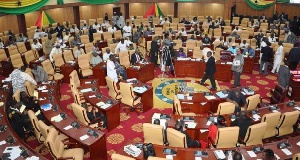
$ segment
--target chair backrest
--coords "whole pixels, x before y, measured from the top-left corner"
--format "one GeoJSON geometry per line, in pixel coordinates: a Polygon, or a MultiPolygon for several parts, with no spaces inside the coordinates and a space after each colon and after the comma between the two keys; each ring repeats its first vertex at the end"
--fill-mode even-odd
{"type": "Polygon", "coordinates": [[[111,159],[114,160],[134,160],[136,159],[126,156],[115,153],[114,152],[111,156],[111,159]]]}
{"type": "Polygon", "coordinates": [[[70,76],[70,85],[74,85],[72,86],[76,88],[80,87],[80,80],[78,76],[78,74],[76,70],[74,70],[70,73],[69,78],[70,76]]]}
{"type": "Polygon", "coordinates": [[[90,67],[90,55],[89,54],[85,54],[83,55],[79,55],[78,58],[78,62],[79,68],[83,70],[91,68],[90,67]]]}
{"type": "Polygon", "coordinates": [[[121,30],[118,30],[114,32],[114,38],[118,39],[121,38],[122,38],[122,34],[121,30]]]}
{"type": "Polygon", "coordinates": [[[174,94],[173,99],[173,103],[175,110],[175,114],[180,115],[182,114],[182,110],[180,102],[176,94],[175,96],[174,94]]]}
{"type": "Polygon", "coordinates": [[[120,64],[126,67],[129,67],[130,66],[130,62],[128,53],[127,52],[127,56],[119,56],[120,64]]]}
{"type": "Polygon", "coordinates": [[[186,43],[186,47],[189,49],[194,49],[196,46],[196,41],[194,40],[187,40],[186,43]]]}
{"type": "Polygon", "coordinates": [[[275,113],[271,113],[265,114],[263,115],[261,123],[262,122],[266,122],[267,123],[267,127],[266,131],[268,131],[264,133],[264,135],[263,139],[268,138],[275,136],[277,131],[276,127],[280,119],[281,113],[279,112],[273,112],[275,113]]]}
{"type": "Polygon", "coordinates": [[[258,105],[260,102],[260,94],[257,94],[250,96],[246,98],[247,104],[247,110],[251,110],[256,109],[258,105]]]}
{"type": "Polygon", "coordinates": [[[27,64],[30,64],[30,61],[34,61],[32,60],[36,59],[35,55],[33,51],[34,50],[29,50],[30,51],[26,51],[24,54],[25,58],[27,64]]]}
{"type": "Polygon", "coordinates": [[[13,67],[20,68],[23,66],[24,66],[24,64],[20,54],[18,53],[19,54],[11,55],[10,57],[13,67]]]}
{"type": "Polygon", "coordinates": [[[9,47],[8,46],[8,51],[10,56],[15,55],[19,55],[20,54],[17,48],[17,46],[13,45],[9,47]]]}
{"type": "Polygon", "coordinates": [[[34,92],[35,88],[34,85],[29,82],[30,81],[25,81],[25,84],[24,84],[28,95],[32,97],[33,95],[34,97],[34,92]]]}
{"type": "Polygon", "coordinates": [[[48,75],[53,75],[54,74],[54,70],[52,65],[49,59],[46,60],[41,63],[45,71],[48,75]]]}
{"type": "Polygon", "coordinates": [[[19,53],[23,53],[27,51],[27,49],[24,42],[18,42],[16,43],[19,53]]]}
{"type": "Polygon", "coordinates": [[[219,115],[230,114],[234,113],[235,108],[235,104],[230,102],[222,102],[224,103],[220,103],[218,106],[218,109],[216,115],[219,115]]]}
{"type": "Polygon", "coordinates": [[[75,103],[73,103],[71,104],[72,108],[74,114],[80,122],[86,125],[89,125],[90,122],[87,116],[86,109],[75,103]]]}
{"type": "Polygon", "coordinates": [[[50,128],[49,131],[46,141],[46,145],[54,159],[58,159],[58,158],[62,157],[62,155],[64,151],[64,145],[61,140],[62,139],[58,138],[58,131],[54,128],[50,128]]]}
{"type": "Polygon", "coordinates": [[[255,124],[248,127],[244,140],[244,141],[246,144],[246,146],[257,145],[263,144],[262,140],[266,131],[267,127],[267,123],[265,122],[260,122],[262,123],[255,124]]]}
{"type": "Polygon", "coordinates": [[[86,53],[92,52],[93,44],[94,43],[86,43],[85,45],[85,49],[86,53]]]}
{"type": "MultiPolygon", "coordinates": [[[[300,160],[300,153],[297,153],[296,155],[295,153],[292,160],[300,160]]],[[[149,158],[147,159],[149,160],[149,158]]]]}
{"type": "Polygon", "coordinates": [[[164,131],[163,126],[154,124],[147,123],[143,123],[143,131],[144,143],[151,143],[159,145],[163,145],[164,143],[164,137],[163,139],[164,131]]]}
{"type": "Polygon", "coordinates": [[[13,95],[13,97],[12,95],[13,99],[17,102],[20,102],[20,95],[21,89],[17,89],[13,95]]]}
{"type": "Polygon", "coordinates": [[[74,60],[74,57],[71,50],[64,50],[63,55],[65,62],[72,61],[74,60]]]}
{"type": "Polygon", "coordinates": [[[193,58],[198,58],[202,59],[203,56],[202,51],[198,50],[194,50],[193,53],[193,58]]]}
{"type": "Polygon", "coordinates": [[[277,136],[281,136],[285,135],[290,134],[293,132],[293,126],[297,121],[299,117],[299,111],[293,111],[291,112],[286,112],[281,115],[279,122],[277,126],[278,132],[277,136]]]}
{"type": "Polygon", "coordinates": [[[109,77],[107,76],[105,77],[107,85],[109,91],[108,92],[109,96],[110,96],[114,99],[116,100],[116,98],[119,93],[120,92],[117,88],[116,82],[109,77]]]}
{"type": "Polygon", "coordinates": [[[54,54],[53,57],[54,63],[56,67],[59,67],[63,65],[64,64],[65,64],[63,57],[62,59],[62,54],[54,54]]]}
{"type": "Polygon", "coordinates": [[[169,159],[158,157],[154,157],[150,156],[149,155],[148,160],[167,160],[169,159]]]}
{"type": "Polygon", "coordinates": [[[120,92],[122,96],[121,102],[127,105],[132,106],[133,104],[133,103],[135,96],[133,91],[133,87],[129,84],[122,82],[119,83],[120,87],[120,92]]]}
{"type": "Polygon", "coordinates": [[[4,49],[0,49],[0,62],[7,59],[7,56],[4,49]]]}
{"type": "Polygon", "coordinates": [[[169,145],[169,146],[174,147],[188,148],[187,147],[187,143],[185,134],[182,133],[172,128],[167,128],[167,137],[169,145]]]}
{"type": "Polygon", "coordinates": [[[40,130],[41,135],[42,135],[46,140],[49,133],[49,129],[54,127],[51,127],[45,124],[43,121],[39,120],[37,123],[40,130]]]}
{"type": "Polygon", "coordinates": [[[109,32],[103,32],[103,37],[104,41],[108,39],[112,38],[112,34],[109,32]]]}
{"type": "Polygon", "coordinates": [[[45,139],[42,135],[40,129],[38,125],[38,120],[35,114],[32,110],[28,110],[27,114],[28,114],[29,117],[34,130],[35,135],[39,142],[44,142],[45,140],[45,139]]]}
{"type": "Polygon", "coordinates": [[[215,143],[217,149],[218,148],[227,148],[236,147],[236,144],[238,140],[239,132],[239,127],[227,127],[223,128],[218,128],[218,130],[215,143]]]}
{"type": "Polygon", "coordinates": [[[85,44],[90,42],[89,39],[88,35],[81,35],[80,37],[81,43],[85,44]]]}

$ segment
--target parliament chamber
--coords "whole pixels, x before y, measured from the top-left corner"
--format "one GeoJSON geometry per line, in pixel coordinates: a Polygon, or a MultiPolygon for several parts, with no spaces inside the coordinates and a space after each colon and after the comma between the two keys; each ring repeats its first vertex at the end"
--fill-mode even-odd
{"type": "Polygon", "coordinates": [[[283,47],[280,66],[284,66],[284,61],[289,60],[295,43],[299,42],[298,29],[294,30],[294,16],[300,15],[300,11],[297,5],[270,1],[238,0],[221,1],[217,0],[194,1],[156,0],[152,1],[126,0],[106,0],[102,1],[74,0],[59,0],[33,1],[25,0],[16,2],[6,1],[0,2],[0,151],[0,159],[48,159],[103,160],[110,159],[115,160],[172,159],[176,160],[223,159],[235,159],[239,153],[243,159],[266,159],[266,153],[271,151],[271,159],[289,159],[296,160],[300,158],[300,102],[300,66],[288,72],[289,78],[287,88],[279,85],[279,75],[270,73],[278,48],[283,47]],[[271,74],[263,76],[260,69],[263,38],[270,40],[271,35],[276,36],[270,46],[272,53],[269,66],[264,69],[271,74]],[[214,78],[217,83],[217,90],[212,90],[208,79],[202,86],[198,83],[206,74],[209,51],[215,59],[215,69],[214,78]],[[236,73],[232,70],[238,55],[231,50],[236,45],[243,57],[243,65],[240,77],[241,85],[233,87],[236,73]],[[164,47],[166,39],[172,40],[170,67],[165,71],[164,47]],[[250,121],[241,138],[241,126],[233,124],[242,118],[242,112],[250,121]],[[237,91],[244,99],[243,105],[237,104],[229,98],[237,91]],[[285,35],[287,29],[295,33],[298,40],[293,43],[288,42],[290,33],[285,35]],[[40,72],[36,73],[37,68],[42,68],[46,78],[39,80],[40,72]],[[24,93],[29,97],[32,103],[24,103],[24,93]],[[15,119],[16,113],[26,120],[21,122],[15,119]],[[117,73],[112,76],[110,61],[114,64],[113,71],[117,73]],[[264,7],[265,3],[270,5],[262,10],[254,7],[264,7]],[[197,146],[190,146],[190,141],[197,142],[197,146]],[[38,105],[38,111],[28,104],[38,105]],[[177,57],[182,49],[185,56],[177,57]],[[218,124],[221,116],[223,127],[218,124]],[[251,48],[254,55],[249,55],[251,48]],[[137,62],[132,62],[136,55],[137,62]],[[217,130],[211,131],[215,125],[217,130]]]}

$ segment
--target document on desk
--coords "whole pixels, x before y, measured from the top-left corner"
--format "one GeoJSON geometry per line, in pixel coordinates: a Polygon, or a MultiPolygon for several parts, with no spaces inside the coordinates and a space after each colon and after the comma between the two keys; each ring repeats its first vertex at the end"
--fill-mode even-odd
{"type": "Polygon", "coordinates": [[[11,159],[11,160],[18,159],[16,158],[20,157],[21,151],[20,146],[9,146],[11,147],[6,147],[4,151],[2,152],[5,153],[9,153],[10,155],[10,157],[7,157],[11,159]]]}
{"type": "Polygon", "coordinates": [[[210,96],[205,96],[205,98],[209,100],[216,99],[216,97],[212,95],[210,96]]]}
{"type": "Polygon", "coordinates": [[[300,146],[300,141],[296,144],[299,146],[300,146]]]}
{"type": "Polygon", "coordinates": [[[92,88],[88,88],[86,89],[82,89],[81,91],[82,93],[91,92],[92,90],[92,88]]]}
{"type": "Polygon", "coordinates": [[[1,141],[0,142],[0,146],[4,144],[6,144],[6,142],[7,141],[3,140],[1,141]]]}
{"type": "Polygon", "coordinates": [[[48,88],[46,86],[42,86],[37,89],[39,90],[44,90],[48,88]]]}
{"type": "Polygon", "coordinates": [[[152,119],[160,119],[160,115],[162,114],[159,113],[154,113],[152,117],[152,119]]]}
{"type": "Polygon", "coordinates": [[[51,119],[51,121],[58,122],[62,121],[63,119],[60,115],[59,113],[57,116],[53,116],[51,119]]]}
{"type": "Polygon", "coordinates": [[[166,155],[166,159],[169,160],[173,160],[173,155],[166,155]]]}
{"type": "Polygon", "coordinates": [[[146,87],[145,87],[135,87],[134,86],[133,91],[139,93],[143,93],[148,90],[147,89],[146,87]]]}
{"type": "Polygon", "coordinates": [[[99,107],[102,107],[100,106],[105,105],[105,103],[101,101],[102,102],[98,102],[96,105],[99,107]]]}
{"type": "Polygon", "coordinates": [[[89,96],[89,98],[95,98],[96,96],[97,95],[93,95],[89,96]]]}
{"type": "Polygon", "coordinates": [[[291,153],[287,148],[283,149],[280,149],[287,155],[292,155],[292,151],[291,153]]]}
{"type": "Polygon", "coordinates": [[[72,127],[73,126],[69,125],[65,127],[64,126],[64,130],[68,130],[72,128],[72,127]]]}
{"type": "Polygon", "coordinates": [[[254,121],[258,121],[261,117],[257,114],[255,114],[252,116],[254,121]]]}
{"type": "Polygon", "coordinates": [[[86,134],[80,137],[81,142],[82,141],[83,141],[89,138],[90,137],[86,134]]]}
{"type": "Polygon", "coordinates": [[[187,124],[188,128],[195,128],[197,124],[196,122],[185,122],[183,123],[187,124]]]}
{"type": "Polygon", "coordinates": [[[33,156],[26,158],[26,160],[39,160],[39,157],[33,156]]]}
{"type": "Polygon", "coordinates": [[[225,98],[229,95],[227,94],[225,94],[221,91],[216,93],[219,98],[225,98]]]}
{"type": "Polygon", "coordinates": [[[216,150],[214,151],[213,151],[215,156],[216,156],[217,159],[225,159],[226,157],[223,151],[221,150],[216,150]]]}
{"type": "Polygon", "coordinates": [[[99,108],[106,109],[112,105],[109,104],[105,104],[103,105],[99,108]]]}
{"type": "Polygon", "coordinates": [[[183,100],[184,98],[184,94],[177,94],[178,99],[183,100]]]}
{"type": "Polygon", "coordinates": [[[85,84],[91,84],[91,81],[86,81],[85,84]]]}
{"type": "Polygon", "coordinates": [[[246,152],[250,155],[249,156],[253,158],[253,157],[257,157],[258,156],[254,153],[256,152],[254,152],[251,150],[252,151],[248,151],[246,152]]]}
{"type": "Polygon", "coordinates": [[[195,157],[195,160],[202,160],[202,157],[195,157]]]}
{"type": "Polygon", "coordinates": [[[41,90],[41,92],[48,92],[48,90],[41,90]]]}
{"type": "Polygon", "coordinates": [[[42,104],[41,109],[43,109],[45,111],[51,110],[52,108],[52,104],[48,103],[43,105],[42,104]]]}
{"type": "Polygon", "coordinates": [[[208,132],[210,130],[206,129],[200,129],[200,133],[208,132]]]}

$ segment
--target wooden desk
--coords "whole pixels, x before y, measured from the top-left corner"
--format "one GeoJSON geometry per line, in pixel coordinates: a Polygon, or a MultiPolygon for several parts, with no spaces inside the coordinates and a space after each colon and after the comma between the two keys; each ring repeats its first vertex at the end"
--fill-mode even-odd
{"type": "Polygon", "coordinates": [[[252,74],[253,70],[254,70],[254,66],[255,58],[253,58],[245,57],[244,60],[243,73],[248,73],[252,74]]]}
{"type": "Polygon", "coordinates": [[[101,49],[107,47],[107,41],[99,41],[101,42],[97,42],[98,46],[98,47],[100,50],[101,52],[101,49]]]}
{"type": "MultiPolygon", "coordinates": [[[[5,83],[5,85],[8,85],[8,89],[5,90],[1,89],[0,90],[0,95],[4,96],[2,98],[1,96],[0,102],[3,102],[4,104],[4,105],[0,107],[0,114],[2,118],[0,118],[0,125],[3,125],[7,127],[5,131],[4,132],[0,132],[0,141],[5,141],[5,140],[8,136],[12,136],[15,140],[15,142],[14,144],[10,144],[6,143],[7,144],[0,145],[0,151],[3,151],[8,147],[19,146],[27,150],[28,152],[29,157],[34,156],[39,157],[40,160],[45,160],[47,159],[40,154],[36,152],[25,142],[21,139],[19,137],[11,126],[8,117],[8,107],[10,106],[6,106],[6,103],[8,99],[9,95],[9,91],[11,88],[12,87],[10,83],[5,83]]],[[[27,158],[24,158],[18,157],[17,160],[25,159],[27,158]]],[[[2,156],[2,152],[0,154],[1,154],[0,156],[2,156]]]]}
{"type": "Polygon", "coordinates": [[[137,66],[141,67],[139,69],[135,69],[132,67],[127,68],[126,70],[127,74],[127,78],[135,78],[144,83],[145,83],[150,80],[153,80],[154,78],[154,64],[152,63],[148,63],[150,64],[144,64],[146,65],[140,64],[134,65],[137,66]]]}
{"type": "Polygon", "coordinates": [[[290,79],[290,82],[288,88],[287,96],[291,99],[295,100],[296,101],[300,101],[300,79],[295,77],[295,76],[292,75],[290,79]]]}
{"type": "Polygon", "coordinates": [[[62,74],[64,75],[64,79],[63,77],[62,82],[66,83],[70,83],[70,78],[69,76],[72,71],[75,70],[78,72],[79,67],[78,64],[78,63],[71,64],[67,63],[64,64],[60,67],[61,73],[62,74]]]}
{"type": "Polygon", "coordinates": [[[98,85],[97,81],[95,84],[86,84],[86,82],[91,82],[91,80],[89,79],[82,79],[80,89],[94,88],[96,89],[95,92],[89,92],[83,93],[84,96],[87,101],[88,102],[92,105],[98,109],[106,116],[107,122],[107,127],[108,131],[110,131],[114,129],[118,126],[120,125],[120,111],[118,102],[114,101],[116,100],[110,99],[111,100],[112,100],[114,104],[113,104],[109,107],[105,109],[101,109],[103,108],[97,106],[97,103],[102,101],[103,102],[105,103],[109,98],[108,98],[101,93],[99,87],[98,89],[98,85]],[[95,96],[99,95],[99,94],[103,96],[100,98],[95,97],[91,98],[90,96],[96,95],[95,96]]]}
{"type": "Polygon", "coordinates": [[[64,112],[59,105],[59,99],[57,94],[59,89],[58,85],[42,84],[46,86],[48,90],[53,89],[52,93],[43,92],[39,92],[39,98],[46,98],[43,100],[39,100],[39,104],[41,105],[45,104],[50,103],[57,106],[57,111],[56,111],[51,110],[47,111],[41,110],[44,115],[46,120],[50,123],[58,130],[64,134],[69,137],[71,142],[75,142],[77,145],[77,147],[81,147],[85,150],[85,154],[88,150],[90,153],[90,159],[101,160],[107,160],[106,138],[104,133],[100,132],[102,131],[97,131],[99,135],[97,138],[93,137],[90,137],[84,141],[80,140],[80,137],[86,134],[88,130],[93,128],[91,128],[81,123],[76,119],[72,116],[67,114],[66,119],[59,122],[55,122],[51,121],[51,118],[58,115],[59,114],[64,112]],[[80,124],[80,128],[79,129],[73,128],[66,130],[64,128],[72,123],[74,121],[75,121],[80,124]],[[49,97],[53,97],[52,102],[49,97]]]}
{"type": "Polygon", "coordinates": [[[11,62],[9,61],[1,61],[1,73],[0,71],[1,75],[2,75],[6,77],[8,77],[13,70],[14,68],[11,62]]]}
{"type": "MultiPolygon", "coordinates": [[[[174,60],[174,64],[175,72],[176,77],[187,77],[202,78],[204,74],[205,68],[206,63],[203,61],[185,61],[174,60]]],[[[215,79],[217,80],[229,82],[232,78],[232,76],[231,65],[225,64],[221,64],[220,62],[216,62],[216,68],[215,79]]]]}
{"type": "Polygon", "coordinates": [[[106,64],[105,62],[101,62],[101,63],[97,65],[92,68],[93,72],[93,77],[98,80],[98,84],[101,86],[106,86],[106,82],[105,77],[107,76],[106,71],[106,64]]]}

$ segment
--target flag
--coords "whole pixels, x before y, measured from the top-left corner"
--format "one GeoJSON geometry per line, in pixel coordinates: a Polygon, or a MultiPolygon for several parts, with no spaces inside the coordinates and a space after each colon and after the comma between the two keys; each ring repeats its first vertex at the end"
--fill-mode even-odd
{"type": "Polygon", "coordinates": [[[160,8],[157,3],[153,3],[143,17],[146,18],[151,15],[158,17],[162,16],[163,18],[164,16],[160,8]]]}
{"type": "Polygon", "coordinates": [[[64,4],[64,0],[57,0],[57,4],[59,5],[63,5],[64,4]]]}
{"type": "Polygon", "coordinates": [[[39,16],[35,24],[36,26],[43,27],[41,26],[52,24],[56,22],[44,11],[41,11],[39,16]]]}

